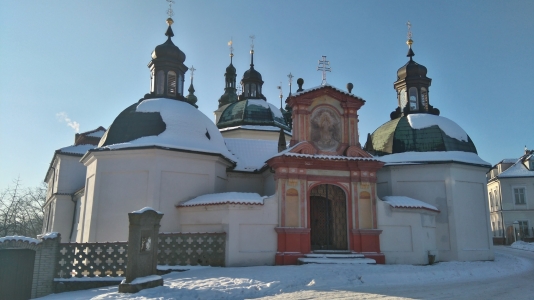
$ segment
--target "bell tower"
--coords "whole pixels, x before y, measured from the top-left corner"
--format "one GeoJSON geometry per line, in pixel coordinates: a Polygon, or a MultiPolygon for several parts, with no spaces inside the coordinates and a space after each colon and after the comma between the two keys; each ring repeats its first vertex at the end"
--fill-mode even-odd
{"type": "MultiPolygon", "coordinates": [[[[171,7],[168,11],[169,18],[166,21],[168,27],[166,32],[167,42],[157,46],[152,53],[152,59],[148,64],[151,74],[150,92],[145,95],[144,99],[155,98],[167,98],[179,100],[188,102],[184,96],[184,76],[188,69],[184,63],[186,57],[184,53],[173,43],[171,39],[174,35],[171,25],[175,22],[171,18],[174,14],[171,7]]],[[[195,103],[189,103],[194,106],[197,107],[195,103]]]]}
{"type": "Polygon", "coordinates": [[[394,88],[397,92],[397,96],[398,106],[396,110],[391,113],[391,119],[395,119],[401,116],[413,113],[429,113],[439,115],[439,110],[432,107],[429,103],[429,88],[431,84],[431,79],[426,76],[427,72],[427,68],[424,66],[415,62],[412,57],[416,55],[415,54],[412,48],[413,40],[412,41],[411,22],[407,22],[408,30],[407,39],[408,50],[407,57],[409,57],[409,61],[397,71],[397,79],[394,83],[394,88]]]}

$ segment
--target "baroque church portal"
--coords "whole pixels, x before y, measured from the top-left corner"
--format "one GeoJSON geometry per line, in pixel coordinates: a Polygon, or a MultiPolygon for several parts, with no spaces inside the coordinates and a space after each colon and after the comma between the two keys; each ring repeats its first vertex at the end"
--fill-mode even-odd
{"type": "MultiPolygon", "coordinates": [[[[397,93],[397,108],[390,115],[390,120],[367,136],[366,145],[362,148],[358,129],[359,111],[366,101],[352,93],[352,83],[344,90],[327,84],[324,75],[322,85],[304,89],[304,79],[297,79],[298,90],[287,97],[285,109],[279,108],[267,102],[262,90],[264,81],[255,66],[253,46],[250,52],[250,67],[242,74],[239,93],[232,47],[229,64],[224,75],[224,92],[218,101],[213,99],[215,123],[198,110],[193,79],[194,68],[185,66],[186,55],[173,42],[172,19],[168,18],[165,43],[155,47],[148,65],[151,76],[149,92],[141,99],[126,106],[107,129],[101,127],[75,136],[75,144],[56,151],[45,177],[49,189],[45,209],[44,232],[60,232],[64,242],[91,242],[124,241],[128,235],[128,213],[148,206],[162,212],[161,232],[226,232],[225,266],[236,266],[297,264],[322,253],[365,257],[377,263],[403,263],[426,264],[435,260],[493,260],[484,174],[489,164],[478,157],[474,143],[461,127],[449,119],[439,116],[439,110],[430,105],[429,90],[431,79],[426,76],[427,68],[413,61],[412,39],[408,41],[408,62],[398,70],[394,87],[397,93]],[[188,70],[190,75],[189,89],[184,87],[188,70]]],[[[324,71],[327,62],[323,56],[324,71]]]]}

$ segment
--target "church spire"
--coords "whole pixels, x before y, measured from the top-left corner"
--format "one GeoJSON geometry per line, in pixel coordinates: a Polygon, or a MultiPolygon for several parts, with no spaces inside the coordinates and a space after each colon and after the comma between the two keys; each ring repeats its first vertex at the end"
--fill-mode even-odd
{"type": "MultiPolygon", "coordinates": [[[[168,39],[162,44],[157,46],[152,53],[152,59],[148,65],[151,72],[151,79],[150,92],[142,99],[157,98],[168,98],[182,101],[186,101],[184,94],[184,77],[188,69],[184,64],[186,57],[184,53],[173,43],[172,38],[174,35],[172,28],[173,21],[172,17],[174,14],[172,7],[174,0],[166,0],[170,3],[167,11],[168,17],[166,20],[168,26],[165,35],[168,39]]],[[[196,107],[193,103],[192,105],[196,107]]]]}
{"type": "Polygon", "coordinates": [[[431,79],[426,76],[427,72],[427,67],[417,63],[413,59],[414,53],[412,49],[413,42],[411,29],[412,25],[408,20],[407,24],[408,30],[407,37],[408,53],[409,61],[397,71],[397,79],[394,83],[394,87],[397,92],[397,99],[398,105],[397,109],[390,114],[391,119],[395,119],[402,116],[412,113],[429,113],[439,115],[439,110],[430,105],[429,100],[429,88],[431,84],[431,79]]]}
{"type": "Polygon", "coordinates": [[[189,69],[191,73],[190,80],[190,86],[188,90],[189,92],[190,93],[186,96],[187,102],[196,107],[199,107],[195,105],[198,100],[197,98],[194,94],[195,90],[193,84],[194,75],[194,71],[196,71],[196,70],[193,66],[189,69]]]}
{"type": "Polygon", "coordinates": [[[237,102],[236,85],[236,80],[237,76],[236,69],[233,65],[233,43],[232,38],[228,43],[229,48],[230,52],[230,63],[226,70],[225,75],[224,73],[225,79],[225,91],[218,101],[219,103],[218,107],[220,108],[225,105],[237,102]]]}
{"type": "Polygon", "coordinates": [[[266,97],[262,94],[262,90],[263,82],[261,74],[255,70],[253,58],[254,58],[254,42],[255,36],[251,34],[251,48],[250,52],[251,56],[251,61],[249,70],[245,71],[245,72],[241,81],[241,85],[243,86],[241,95],[239,96],[239,100],[254,99],[261,99],[266,100],[266,97]]]}

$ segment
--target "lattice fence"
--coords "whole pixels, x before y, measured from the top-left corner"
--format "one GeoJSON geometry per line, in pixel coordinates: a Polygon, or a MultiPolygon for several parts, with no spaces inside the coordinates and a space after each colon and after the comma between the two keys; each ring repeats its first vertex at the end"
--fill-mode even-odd
{"type": "Polygon", "coordinates": [[[56,265],[56,278],[87,277],[111,277],[124,276],[126,268],[128,254],[127,250],[128,242],[114,242],[112,243],[64,243],[60,244],[59,249],[58,261],[56,265]]]}
{"type": "Polygon", "coordinates": [[[183,265],[224,266],[225,256],[225,247],[226,233],[160,233],[158,247],[158,264],[163,265],[183,265]]]}

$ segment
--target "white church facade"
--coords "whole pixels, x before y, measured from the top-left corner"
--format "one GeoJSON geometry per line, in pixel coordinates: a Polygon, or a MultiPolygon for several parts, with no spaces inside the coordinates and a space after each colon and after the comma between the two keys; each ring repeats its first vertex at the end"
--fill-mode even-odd
{"type": "Polygon", "coordinates": [[[398,97],[398,108],[390,115],[391,119],[370,135],[362,149],[358,132],[358,111],[366,102],[352,93],[352,84],[348,84],[346,91],[326,84],[304,90],[302,78],[298,80],[299,89],[287,97],[285,110],[269,104],[262,92],[262,76],[254,67],[254,53],[252,49],[250,69],[244,72],[241,82],[243,92],[237,96],[236,82],[237,74],[231,61],[225,72],[225,90],[215,111],[215,123],[197,109],[192,79],[186,96],[184,91],[185,55],[172,41],[172,19],[168,19],[167,41],[155,48],[149,66],[152,80],[150,92],[120,113],[107,130],[102,128],[76,135],[75,145],[62,148],[55,152],[45,178],[48,185],[48,198],[45,209],[44,232],[61,232],[63,242],[91,242],[124,241],[128,235],[128,213],[148,206],[164,214],[159,232],[226,232],[226,266],[274,265],[297,264],[299,259],[315,251],[330,251],[359,253],[379,263],[428,264],[429,259],[443,261],[493,260],[485,174],[490,165],[478,157],[474,143],[456,123],[439,115],[439,111],[429,104],[428,91],[430,84],[425,67],[414,62],[410,41],[409,62],[398,71],[395,87],[398,97]]]}

